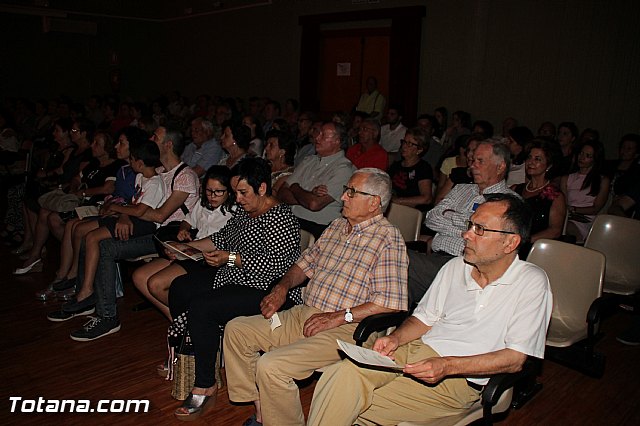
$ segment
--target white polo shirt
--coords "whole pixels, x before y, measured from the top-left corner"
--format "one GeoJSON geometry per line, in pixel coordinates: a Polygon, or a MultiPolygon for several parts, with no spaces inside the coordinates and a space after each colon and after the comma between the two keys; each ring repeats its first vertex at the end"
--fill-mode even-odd
{"type": "MultiPolygon", "coordinates": [[[[422,341],[442,356],[467,356],[483,354],[508,348],[532,356],[543,358],[544,354],[546,334],[552,310],[552,295],[548,279],[545,272],[537,266],[521,260],[516,257],[502,277],[482,289],[471,276],[472,266],[465,263],[463,257],[456,257],[443,266],[412,315],[432,328],[422,336],[422,341]]],[[[489,378],[475,378],[469,380],[485,385],[489,378]]]]}

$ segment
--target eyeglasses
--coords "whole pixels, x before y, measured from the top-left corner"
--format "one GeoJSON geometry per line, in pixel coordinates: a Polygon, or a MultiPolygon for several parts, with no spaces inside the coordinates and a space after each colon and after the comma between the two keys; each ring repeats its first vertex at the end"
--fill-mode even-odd
{"type": "Polygon", "coordinates": [[[357,190],[354,188],[346,186],[343,186],[343,193],[346,193],[349,198],[354,198],[355,194],[359,194],[369,196],[377,196],[377,195],[357,190]]]}
{"type": "Polygon", "coordinates": [[[205,192],[207,196],[222,197],[227,191],[226,189],[222,189],[216,190],[205,189],[205,192]]]}
{"type": "Polygon", "coordinates": [[[516,234],[516,232],[515,232],[500,230],[489,229],[483,226],[484,225],[477,224],[469,220],[467,222],[466,220],[467,227],[467,231],[471,230],[478,236],[483,236],[485,232],[493,232],[507,234],[516,234]]]}
{"type": "Polygon", "coordinates": [[[73,133],[79,133],[80,131],[80,129],[72,128],[70,131],[73,133]]]}
{"type": "Polygon", "coordinates": [[[401,144],[406,145],[417,147],[419,147],[419,144],[412,142],[409,141],[405,139],[402,139],[400,140],[401,144]]]}

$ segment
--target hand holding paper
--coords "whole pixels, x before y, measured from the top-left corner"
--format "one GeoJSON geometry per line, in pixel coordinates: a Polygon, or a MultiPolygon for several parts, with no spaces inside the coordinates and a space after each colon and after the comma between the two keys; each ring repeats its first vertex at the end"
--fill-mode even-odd
{"type": "Polygon", "coordinates": [[[404,366],[399,365],[389,358],[378,353],[378,352],[351,344],[337,339],[338,346],[351,359],[359,363],[373,366],[382,367],[398,370],[402,370],[404,366]]]}

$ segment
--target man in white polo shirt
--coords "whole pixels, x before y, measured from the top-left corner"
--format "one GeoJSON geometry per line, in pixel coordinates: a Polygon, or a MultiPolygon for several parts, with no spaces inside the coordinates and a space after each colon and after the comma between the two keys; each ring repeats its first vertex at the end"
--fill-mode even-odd
{"type": "Polygon", "coordinates": [[[470,218],[464,237],[465,241],[464,255],[451,260],[442,269],[412,315],[390,335],[377,340],[372,348],[383,355],[391,355],[404,369],[399,371],[362,368],[347,360],[330,367],[322,376],[315,389],[308,425],[369,424],[396,424],[402,421],[425,421],[459,414],[479,399],[483,387],[493,374],[520,371],[528,355],[540,358],[544,355],[546,333],[552,309],[552,298],[548,279],[543,270],[518,258],[517,252],[521,242],[526,241],[529,233],[531,214],[522,200],[511,194],[490,194],[470,218]]]}

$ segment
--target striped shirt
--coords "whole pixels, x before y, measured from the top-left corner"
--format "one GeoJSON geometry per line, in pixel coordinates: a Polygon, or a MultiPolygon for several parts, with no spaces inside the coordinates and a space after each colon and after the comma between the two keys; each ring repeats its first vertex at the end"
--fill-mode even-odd
{"type": "Polygon", "coordinates": [[[461,256],[464,248],[464,240],[461,235],[466,229],[466,223],[479,205],[485,202],[484,194],[499,193],[509,193],[521,197],[507,187],[505,181],[501,181],[487,188],[481,193],[477,184],[457,184],[443,200],[427,213],[424,224],[429,228],[437,232],[432,242],[433,251],[445,252],[453,256],[461,256]]]}
{"type": "Polygon", "coordinates": [[[303,300],[305,305],[317,308],[325,312],[333,312],[370,302],[391,309],[406,310],[408,301],[407,290],[408,260],[405,243],[398,229],[387,221],[381,214],[355,225],[349,233],[348,221],[343,218],[335,219],[311,248],[306,250],[296,263],[311,280],[303,292],[303,300]]]}

